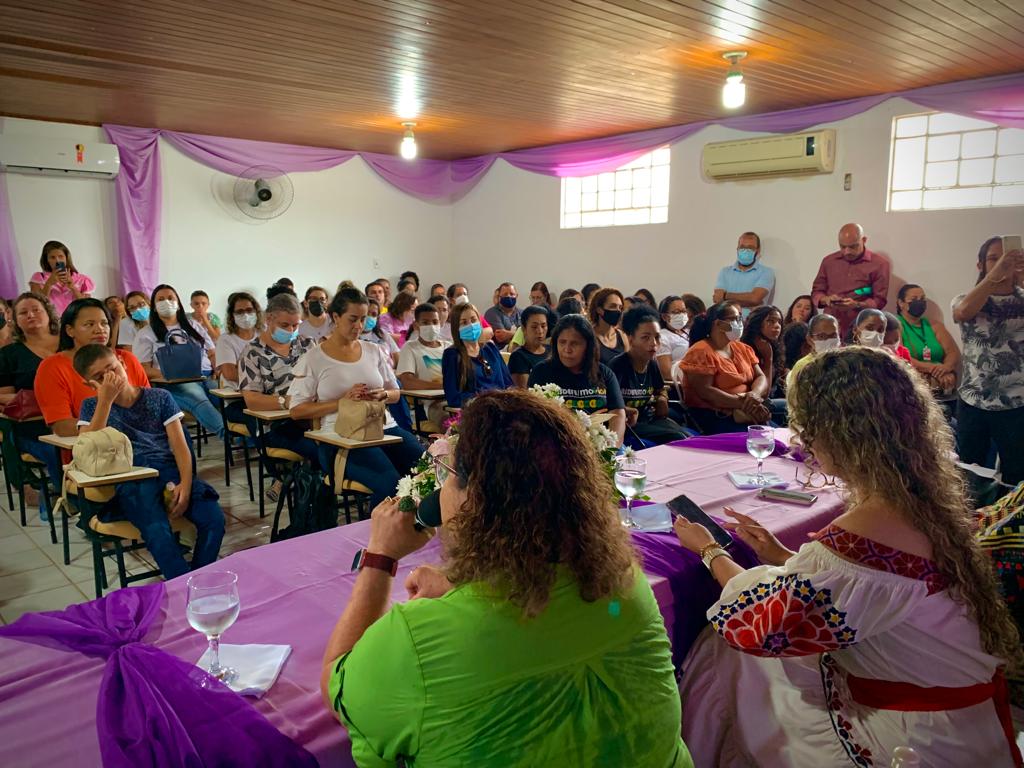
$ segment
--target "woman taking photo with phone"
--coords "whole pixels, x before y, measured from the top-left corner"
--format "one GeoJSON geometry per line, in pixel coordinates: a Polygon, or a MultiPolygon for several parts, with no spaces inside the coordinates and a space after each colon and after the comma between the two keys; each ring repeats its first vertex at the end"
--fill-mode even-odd
{"type": "Polygon", "coordinates": [[[95,287],[94,281],[88,276],[79,272],[74,265],[68,247],[59,241],[48,241],[43,247],[40,259],[40,270],[32,275],[29,280],[29,285],[32,292],[49,299],[57,314],[61,315],[70,303],[77,299],[90,297],[95,287]]]}

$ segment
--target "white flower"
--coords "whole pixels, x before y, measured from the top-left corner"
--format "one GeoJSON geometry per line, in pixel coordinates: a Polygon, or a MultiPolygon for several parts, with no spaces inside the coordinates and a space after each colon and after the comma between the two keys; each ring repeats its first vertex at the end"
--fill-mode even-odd
{"type": "Polygon", "coordinates": [[[405,476],[399,479],[396,492],[399,498],[414,496],[414,479],[410,476],[405,476]]]}
{"type": "Polygon", "coordinates": [[[592,424],[590,416],[585,411],[577,410],[573,413],[575,413],[577,419],[584,428],[586,430],[590,428],[592,424]]]}

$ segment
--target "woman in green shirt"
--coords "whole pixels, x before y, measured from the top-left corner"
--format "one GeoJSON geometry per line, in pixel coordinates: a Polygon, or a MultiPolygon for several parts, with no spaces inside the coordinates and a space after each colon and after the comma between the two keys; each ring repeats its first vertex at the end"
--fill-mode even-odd
{"type": "MultiPolygon", "coordinates": [[[[694,765],[680,736],[680,704],[664,624],[649,584],[637,564],[628,534],[621,526],[610,483],[581,427],[569,411],[526,391],[508,390],[482,393],[463,412],[455,455],[438,458],[440,514],[446,553],[445,567],[420,566],[405,581],[412,600],[388,609],[393,563],[423,546],[429,537],[391,500],[373,510],[368,550],[351,598],[327,645],[321,686],[328,703],[348,729],[355,761],[361,766],[421,765],[526,768],[593,766],[681,768],[694,765]]],[[[421,504],[421,516],[435,499],[430,497],[421,504]]]]}
{"type": "Polygon", "coordinates": [[[955,342],[941,321],[929,321],[924,315],[927,308],[927,301],[924,290],[917,284],[907,283],[901,287],[897,295],[897,310],[902,326],[902,342],[910,351],[912,367],[928,379],[929,385],[936,390],[950,392],[956,387],[958,366],[960,361],[960,352],[955,342]]]}

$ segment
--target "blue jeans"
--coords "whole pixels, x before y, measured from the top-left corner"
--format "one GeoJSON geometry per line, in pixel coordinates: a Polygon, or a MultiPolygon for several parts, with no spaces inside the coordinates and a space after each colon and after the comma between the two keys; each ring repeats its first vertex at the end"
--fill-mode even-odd
{"type": "Polygon", "coordinates": [[[209,432],[222,439],[224,435],[224,428],[222,419],[217,407],[210,399],[207,390],[216,387],[210,379],[202,383],[196,382],[168,385],[164,387],[173,397],[180,408],[191,415],[209,432]]]}
{"type": "MultiPolygon", "coordinates": [[[[187,573],[190,567],[183,557],[172,532],[167,512],[163,503],[163,492],[168,482],[178,483],[180,476],[176,466],[156,468],[160,473],[158,478],[120,484],[116,490],[116,506],[102,516],[104,520],[125,519],[141,531],[142,538],[165,578],[170,579],[187,573]]],[[[197,534],[191,565],[192,570],[216,562],[225,529],[224,514],[219,504],[217,492],[204,481],[194,477],[190,504],[184,515],[196,526],[197,534]]]]}
{"type": "MultiPolygon", "coordinates": [[[[419,459],[424,450],[422,444],[409,432],[397,426],[384,431],[386,435],[398,436],[402,438],[402,442],[380,447],[356,449],[349,452],[346,463],[344,478],[361,484],[371,489],[372,493],[370,503],[371,510],[389,496],[394,495],[400,477],[406,475],[419,459]]],[[[337,448],[320,444],[319,449],[320,462],[324,472],[328,474],[332,471],[337,448]]]]}

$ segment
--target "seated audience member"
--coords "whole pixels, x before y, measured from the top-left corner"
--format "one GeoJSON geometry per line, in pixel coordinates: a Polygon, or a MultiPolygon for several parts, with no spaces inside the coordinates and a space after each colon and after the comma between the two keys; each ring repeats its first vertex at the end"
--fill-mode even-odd
{"type": "Polygon", "coordinates": [[[554,309],[554,305],[552,301],[551,295],[546,283],[540,281],[536,281],[531,288],[529,297],[531,306],[543,306],[549,309],[554,309]]]}
{"type": "Polygon", "coordinates": [[[447,290],[447,296],[453,308],[463,303],[468,303],[469,299],[468,292],[468,288],[462,283],[452,283],[447,290]]]}
{"type": "Polygon", "coordinates": [[[589,283],[584,285],[580,292],[582,299],[582,303],[584,307],[588,306],[591,297],[601,286],[596,283],[589,283]]]}
{"type": "Polygon", "coordinates": [[[412,279],[400,279],[398,286],[398,293],[407,293],[415,297],[418,290],[418,286],[412,279]]]}
{"type": "Polygon", "coordinates": [[[397,296],[392,300],[387,313],[378,318],[377,325],[386,333],[390,334],[399,348],[403,346],[407,338],[414,319],[414,310],[418,303],[415,296],[406,292],[399,292],[397,296]]]}
{"type": "Polygon", "coordinates": [[[608,412],[613,416],[607,426],[617,437],[617,445],[622,445],[626,426],[625,407],[617,379],[612,371],[600,361],[596,338],[590,323],[584,316],[573,314],[560,318],[552,333],[550,357],[533,368],[528,379],[528,386],[554,384],[559,386],[566,406],[589,413],[608,412]]]}
{"type": "MultiPolygon", "coordinates": [[[[282,410],[290,407],[288,393],[296,372],[296,366],[302,356],[317,345],[312,338],[298,336],[297,330],[300,324],[301,307],[296,297],[284,294],[275,297],[268,303],[266,313],[266,327],[246,348],[238,360],[238,388],[243,394],[246,408],[253,410],[282,410]]],[[[315,463],[319,460],[316,442],[304,437],[309,422],[294,419],[271,422],[270,432],[264,432],[266,447],[288,449],[315,463]]],[[[267,491],[268,498],[276,501],[281,485],[279,480],[267,491]]],[[[258,433],[257,424],[251,424],[250,433],[254,436],[258,433]]]]}
{"type": "Polygon", "coordinates": [[[431,286],[430,297],[431,298],[438,296],[446,296],[446,290],[445,285],[440,283],[436,283],[431,286]]]}
{"type": "Polygon", "coordinates": [[[336,289],[336,293],[347,288],[358,290],[357,286],[355,284],[351,279],[345,279],[340,281],[336,289]]]}
{"type": "Polygon", "coordinates": [[[518,294],[514,285],[510,283],[502,283],[498,289],[498,302],[486,311],[484,316],[488,323],[493,329],[495,343],[501,349],[506,347],[521,325],[521,313],[517,306],[518,294]]]}
{"type": "Polygon", "coordinates": [[[188,314],[189,319],[203,328],[214,343],[219,338],[223,325],[221,319],[215,314],[209,312],[210,302],[208,294],[204,291],[198,290],[191,293],[190,300],[192,312],[188,314]]]}
{"type": "Polygon", "coordinates": [[[864,309],[859,312],[850,331],[849,343],[880,349],[883,347],[888,324],[884,311],[877,309],[864,309]]]}
{"type": "MultiPolygon", "coordinates": [[[[435,304],[423,303],[416,308],[414,324],[415,338],[411,338],[403,347],[399,355],[397,374],[401,388],[408,390],[430,390],[442,388],[442,360],[444,351],[450,344],[442,340],[440,315],[435,304]]],[[[442,401],[432,401],[427,410],[428,419],[439,426],[448,417],[442,401]]]]}
{"type": "Polygon", "coordinates": [[[75,371],[95,394],[83,401],[78,422],[81,434],[112,427],[126,435],[132,444],[134,465],[157,469],[159,477],[115,485],[115,503],[106,506],[101,514],[104,521],[127,520],[138,529],[147,548],[167,580],[216,562],[225,529],[224,513],[219,504],[217,491],[196,475],[193,455],[181,423],[183,415],[169,392],[138,386],[123,366],[121,356],[103,344],[89,344],[76,351],[73,362],[75,371]],[[169,519],[185,516],[197,527],[191,563],[186,563],[172,532],[169,519]],[[164,492],[171,493],[165,507],[164,492]]]}
{"type": "MultiPolygon", "coordinates": [[[[78,433],[78,421],[82,402],[94,393],[74,368],[73,361],[76,351],[90,344],[108,345],[110,330],[109,316],[103,304],[99,299],[87,298],[74,300],[66,309],[60,320],[58,353],[48,357],[39,365],[34,386],[36,397],[45,422],[56,435],[73,436],[78,433]]],[[[129,351],[116,350],[116,354],[131,386],[149,388],[149,381],[139,360],[129,351]]]]}
{"type": "Polygon", "coordinates": [[[751,311],[744,324],[744,332],[740,340],[754,350],[758,358],[758,363],[768,379],[769,385],[769,392],[772,397],[784,397],[784,380],[788,372],[781,340],[782,330],[782,314],[779,308],[772,306],[762,306],[751,311]]]}
{"type": "Polygon", "coordinates": [[[427,565],[414,569],[405,583],[412,600],[391,604],[391,565],[426,544],[429,534],[415,531],[413,517],[391,501],[374,510],[367,552],[352,595],[325,648],[321,690],[329,707],[349,729],[355,763],[382,766],[398,755],[417,765],[526,766],[646,766],[692,768],[693,763],[679,735],[680,709],[669,645],[658,605],[619,519],[611,485],[585,435],[568,412],[536,396],[521,392],[490,392],[466,407],[454,456],[437,460],[444,482],[437,496],[448,551],[443,569],[427,565]]]}
{"type": "Polygon", "coordinates": [[[740,305],[745,318],[753,308],[765,305],[774,290],[775,282],[774,270],[760,262],[761,245],[759,236],[753,232],[745,232],[738,239],[735,262],[721,269],[716,280],[713,297],[714,304],[729,301],[740,305]]]}
{"type": "Polygon", "coordinates": [[[579,302],[581,308],[580,313],[582,313],[582,309],[585,305],[583,295],[580,291],[570,288],[562,291],[558,298],[558,302],[559,304],[568,299],[573,299],[579,302]]]}
{"type": "Polygon", "coordinates": [[[998,453],[1002,482],[1013,485],[1024,480],[1024,452],[1021,448],[1021,437],[1024,433],[1024,381],[1021,376],[1024,366],[1024,252],[1017,250],[1004,252],[1002,238],[993,236],[983,243],[977,255],[978,281],[969,292],[957,296],[952,303],[952,317],[960,326],[963,345],[963,377],[958,391],[957,418],[957,437],[960,456],[964,462],[985,465],[991,444],[995,444],[998,453]]]}
{"type": "Polygon", "coordinates": [[[297,295],[292,286],[284,283],[276,283],[269,287],[266,292],[266,298],[268,302],[276,295],[285,294],[297,297],[297,295]]]}
{"type": "Polygon", "coordinates": [[[259,304],[251,294],[244,292],[236,292],[229,296],[227,306],[227,330],[219,337],[216,343],[217,372],[224,387],[234,390],[239,390],[240,366],[247,349],[257,337],[263,327],[263,315],[259,304]]]}
{"type": "Polygon", "coordinates": [[[119,323],[116,341],[116,346],[121,349],[131,350],[137,333],[142,329],[148,326],[150,312],[149,297],[142,291],[132,291],[126,295],[125,302],[126,316],[119,323]]]}
{"type": "Polygon", "coordinates": [[[300,337],[309,338],[316,343],[330,334],[333,328],[327,310],[329,303],[329,297],[326,289],[319,286],[310,286],[306,291],[302,305],[303,313],[303,319],[298,329],[300,337]]]}
{"type": "Polygon", "coordinates": [[[677,422],[669,418],[669,406],[665,383],[656,360],[660,330],[658,313],[654,309],[643,303],[625,313],[622,319],[622,328],[629,338],[628,351],[614,359],[609,366],[618,382],[626,409],[627,425],[638,438],[657,444],[662,444],[673,440],[687,438],[687,434],[677,422]]]}
{"type": "Polygon", "coordinates": [[[810,295],[805,294],[797,297],[791,304],[784,318],[784,326],[788,326],[791,322],[798,322],[809,323],[811,318],[817,313],[810,295]]]}
{"type": "Polygon", "coordinates": [[[376,282],[381,285],[384,291],[384,313],[386,314],[389,310],[388,308],[392,299],[392,288],[390,280],[384,277],[379,277],[376,282]]]}
{"type": "Polygon", "coordinates": [[[845,337],[852,326],[859,311],[866,308],[884,309],[887,299],[891,265],[887,258],[866,248],[867,238],[862,227],[855,223],[848,223],[841,228],[838,236],[839,250],[824,257],[812,286],[812,297],[815,305],[828,311],[839,320],[841,332],[845,337]]]}
{"type": "Polygon", "coordinates": [[[694,294],[689,293],[685,293],[680,296],[689,318],[685,330],[689,331],[692,326],[695,319],[700,316],[706,313],[707,307],[704,301],[699,297],[694,294]]]}
{"type": "Polygon", "coordinates": [[[119,338],[120,324],[127,316],[124,302],[119,296],[114,295],[106,297],[103,302],[106,309],[111,320],[111,346],[114,347],[120,346],[119,338]]]}
{"type": "MultiPolygon", "coordinates": [[[[416,272],[411,270],[402,272],[399,277],[400,283],[403,281],[408,280],[413,284],[414,290],[411,292],[414,294],[418,293],[420,286],[420,278],[416,272]]],[[[399,291],[403,290],[400,285],[399,291]]]]}
{"type": "Polygon", "coordinates": [[[571,314],[583,314],[584,308],[582,303],[577,297],[579,293],[560,300],[555,312],[558,318],[571,314]]]}
{"type": "Polygon", "coordinates": [[[628,341],[624,332],[618,327],[622,316],[624,302],[621,292],[613,288],[601,288],[592,295],[588,310],[588,317],[594,330],[597,341],[600,361],[606,365],[628,349],[628,341]]]}
{"type": "Polygon", "coordinates": [[[474,304],[464,303],[455,306],[452,311],[450,321],[453,345],[444,351],[442,361],[442,378],[447,403],[451,407],[462,407],[467,401],[481,392],[493,389],[505,389],[512,386],[511,376],[497,346],[492,342],[483,341],[479,314],[474,304]]]}
{"type": "Polygon", "coordinates": [[[682,298],[673,294],[664,298],[658,308],[661,322],[660,340],[657,355],[657,360],[663,379],[668,382],[672,381],[672,366],[684,357],[690,345],[689,333],[686,329],[691,320],[682,298]]]}
{"type": "Polygon", "coordinates": [[[382,314],[386,314],[387,310],[386,294],[383,283],[375,281],[365,285],[365,294],[369,299],[377,302],[382,314]]]}
{"type": "Polygon", "coordinates": [[[645,288],[639,288],[633,294],[640,297],[653,309],[657,309],[658,304],[652,292],[645,288]]]}
{"type": "Polygon", "coordinates": [[[294,287],[294,282],[289,278],[285,277],[281,277],[276,281],[275,285],[279,285],[284,287],[291,291],[294,295],[295,292],[294,287]]]}
{"type": "Polygon", "coordinates": [[[886,330],[883,342],[883,348],[909,364],[911,363],[911,357],[908,349],[902,344],[901,337],[901,324],[898,317],[888,311],[884,312],[886,320],[886,330]]]}
{"type": "Polygon", "coordinates": [[[442,294],[432,296],[426,303],[433,305],[438,312],[441,331],[440,339],[448,344],[452,344],[451,331],[449,320],[451,305],[446,296],[442,294]]]}
{"type": "Polygon", "coordinates": [[[385,332],[380,326],[380,306],[376,299],[368,299],[367,309],[368,313],[363,326],[363,331],[360,336],[360,340],[380,345],[392,362],[392,367],[397,366],[400,349],[391,334],[385,332]]]}
{"type": "Polygon", "coordinates": [[[40,271],[34,273],[29,279],[29,288],[33,292],[48,299],[58,315],[62,314],[69,304],[76,299],[89,297],[96,286],[92,278],[78,271],[74,264],[68,247],[59,241],[48,241],[43,246],[40,261],[40,271]]]}
{"type": "Polygon", "coordinates": [[[785,365],[788,380],[788,373],[798,361],[813,352],[813,347],[808,324],[800,321],[795,321],[785,326],[782,335],[782,343],[785,360],[785,365]]]}
{"type": "Polygon", "coordinates": [[[808,326],[808,337],[810,353],[800,358],[792,365],[787,376],[787,390],[791,385],[796,374],[816,356],[833,349],[837,349],[842,346],[838,320],[830,314],[821,313],[813,316],[808,326]]]}
{"type": "Polygon", "coordinates": [[[646,302],[642,297],[636,296],[625,296],[623,300],[623,313],[627,312],[631,309],[638,306],[648,306],[646,302]]]}
{"type": "Polygon", "coordinates": [[[0,298],[0,349],[14,342],[14,328],[13,315],[10,304],[6,299],[0,298]]]}
{"type": "Polygon", "coordinates": [[[740,341],[744,328],[739,306],[728,301],[711,306],[706,315],[696,321],[691,332],[692,345],[679,365],[685,377],[685,402],[691,415],[704,434],[745,431],[749,424],[768,424],[770,413],[766,402],[769,384],[753,349],[740,341]]]}
{"type": "MultiPolygon", "coordinates": [[[[368,298],[359,291],[345,290],[336,294],[329,309],[335,328],[319,346],[314,346],[301,357],[294,370],[294,379],[289,390],[292,419],[320,419],[322,429],[333,429],[340,399],[379,401],[386,404],[396,404],[401,396],[389,356],[381,346],[359,339],[367,316],[368,298]]],[[[344,478],[360,483],[372,489],[371,505],[376,506],[395,491],[399,478],[405,475],[421,456],[423,448],[412,434],[398,427],[389,409],[384,408],[384,433],[402,438],[400,443],[349,451],[345,463],[344,478]]],[[[332,468],[336,452],[334,448],[320,447],[320,462],[325,472],[332,468]]]]}
{"type": "Polygon", "coordinates": [[[911,357],[911,365],[920,373],[928,378],[933,389],[945,392],[952,392],[956,385],[961,354],[958,346],[942,322],[938,320],[931,321],[925,315],[927,308],[927,299],[924,291],[919,285],[908,283],[901,287],[897,295],[897,311],[902,327],[902,342],[907,348],[911,357]]]}
{"type": "MultiPolygon", "coordinates": [[[[151,295],[149,325],[138,332],[133,343],[132,351],[142,365],[150,379],[161,379],[162,375],[157,364],[156,351],[164,347],[169,334],[176,332],[184,333],[193,342],[200,345],[206,353],[201,356],[201,375],[206,379],[202,382],[188,382],[163,385],[172,395],[182,410],[192,415],[209,432],[222,438],[224,429],[221,415],[208,396],[208,388],[214,388],[215,384],[210,377],[214,368],[215,346],[203,326],[187,317],[175,289],[169,285],[161,284],[156,287],[151,295]]],[[[269,289],[268,294],[276,287],[280,289],[275,295],[292,295],[285,286],[279,284],[269,289]]]]}
{"type": "Polygon", "coordinates": [[[523,335],[523,343],[512,352],[508,362],[508,366],[514,385],[519,388],[526,388],[530,373],[535,366],[546,359],[549,353],[549,331],[554,324],[549,325],[549,310],[543,305],[532,305],[523,311],[521,316],[523,335]]]}
{"type": "Polygon", "coordinates": [[[815,356],[788,391],[790,427],[824,474],[840,478],[848,496],[846,511],[794,553],[754,520],[726,508],[738,537],[752,547],[763,564],[744,570],[702,527],[677,517],[674,528],[683,547],[699,554],[723,592],[708,612],[710,622],[689,653],[682,670],[683,734],[697,765],[791,766],[795,768],[887,763],[897,746],[911,746],[927,766],[1021,765],[1011,730],[1003,667],[1022,668],[1020,641],[986,555],[976,543],[971,508],[955,459],[949,426],[922,381],[894,358],[859,346],[815,356]]]}

